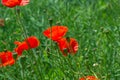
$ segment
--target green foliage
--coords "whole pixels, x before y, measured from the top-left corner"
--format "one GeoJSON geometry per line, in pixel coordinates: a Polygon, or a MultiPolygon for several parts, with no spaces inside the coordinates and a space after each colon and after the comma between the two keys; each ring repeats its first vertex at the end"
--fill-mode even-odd
{"type": "Polygon", "coordinates": [[[0,68],[0,80],[77,80],[81,77],[87,75],[93,75],[97,76],[100,80],[119,80],[120,78],[120,58],[119,60],[120,54],[120,9],[120,1],[118,0],[35,0],[31,0],[30,4],[26,6],[22,7],[16,7],[21,10],[20,11],[20,16],[22,25],[18,24],[17,21],[15,13],[15,8],[8,8],[0,4],[0,18],[6,19],[5,20],[5,25],[4,27],[0,27],[0,52],[1,52],[5,49],[11,50],[12,51],[15,47],[14,42],[15,40],[22,41],[24,40],[24,36],[23,38],[24,32],[20,26],[24,26],[26,31],[26,34],[29,36],[33,35],[39,38],[41,43],[40,42],[40,46],[36,49],[24,52],[23,57],[20,58],[13,66],[9,66],[0,68]],[[68,26],[69,30],[69,31],[66,36],[76,38],[79,43],[79,51],[74,55],[70,55],[66,57],[65,58],[56,46],[52,41],[53,45],[51,50],[50,44],[50,40],[45,37],[42,33],[46,28],[50,26],[49,22],[49,18],[53,18],[53,25],[55,25],[59,23],[61,25],[68,26]]]}

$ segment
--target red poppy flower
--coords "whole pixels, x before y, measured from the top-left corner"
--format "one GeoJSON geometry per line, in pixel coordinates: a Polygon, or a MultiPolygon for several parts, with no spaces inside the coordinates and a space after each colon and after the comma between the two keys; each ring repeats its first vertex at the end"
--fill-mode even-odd
{"type": "Polygon", "coordinates": [[[3,5],[11,8],[17,6],[24,6],[28,4],[29,2],[29,0],[1,0],[1,2],[3,5]]]}
{"type": "Polygon", "coordinates": [[[29,47],[30,48],[34,48],[38,47],[40,43],[38,39],[34,36],[32,36],[28,38],[25,40],[25,43],[26,41],[29,47]]]}
{"type": "Polygon", "coordinates": [[[9,65],[13,65],[15,62],[15,61],[12,55],[12,52],[8,51],[4,52],[0,52],[0,67],[9,65]]]}
{"type": "Polygon", "coordinates": [[[18,45],[16,49],[15,47],[15,52],[17,52],[18,56],[22,55],[22,53],[24,50],[28,50],[29,48],[27,43],[25,42],[21,42],[23,43],[16,41],[15,40],[14,44],[18,45]]]}
{"type": "Polygon", "coordinates": [[[78,42],[73,38],[69,38],[69,40],[65,39],[67,38],[61,38],[63,39],[59,39],[57,42],[60,49],[64,56],[67,56],[68,53],[75,54],[78,50],[78,42]]]}
{"type": "Polygon", "coordinates": [[[52,26],[52,27],[47,29],[43,32],[44,36],[49,37],[47,38],[52,38],[52,40],[56,41],[63,37],[64,35],[65,37],[65,35],[68,30],[68,28],[64,26],[52,26]]]}
{"type": "Polygon", "coordinates": [[[17,45],[17,48],[15,48],[15,52],[17,52],[18,56],[20,56],[24,50],[28,50],[29,49],[38,47],[40,43],[38,39],[34,36],[32,36],[30,37],[26,39],[24,39],[26,40],[22,42],[16,41],[13,43],[17,45]]]}
{"type": "Polygon", "coordinates": [[[80,80],[100,80],[94,76],[86,76],[79,79],[80,80]]]}

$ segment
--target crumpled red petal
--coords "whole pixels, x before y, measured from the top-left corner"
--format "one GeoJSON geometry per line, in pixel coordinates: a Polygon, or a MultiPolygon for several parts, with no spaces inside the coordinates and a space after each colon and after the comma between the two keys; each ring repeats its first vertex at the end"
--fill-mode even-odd
{"type": "Polygon", "coordinates": [[[1,62],[0,63],[0,67],[5,66],[12,65],[16,62],[15,61],[12,55],[12,52],[8,51],[4,51],[6,52],[0,52],[0,58],[1,62]]]}
{"type": "Polygon", "coordinates": [[[59,47],[61,52],[62,52],[64,56],[67,56],[69,52],[71,54],[76,54],[76,53],[78,50],[78,41],[77,43],[76,39],[72,38],[71,37],[69,42],[66,38],[62,38],[57,41],[58,47],[59,47]]]}

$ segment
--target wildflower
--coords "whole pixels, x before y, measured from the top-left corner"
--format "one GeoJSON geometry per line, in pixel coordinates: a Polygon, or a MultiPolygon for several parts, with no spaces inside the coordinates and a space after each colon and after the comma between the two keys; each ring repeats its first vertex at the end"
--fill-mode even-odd
{"type": "Polygon", "coordinates": [[[5,66],[12,65],[16,62],[15,61],[12,55],[12,52],[8,51],[4,51],[6,52],[0,52],[0,67],[5,66]]]}
{"type": "Polygon", "coordinates": [[[65,56],[67,56],[68,53],[75,54],[76,54],[76,53],[78,50],[78,42],[73,38],[69,38],[69,40],[65,38],[61,38],[63,39],[59,39],[57,42],[58,46],[59,46],[60,50],[63,54],[65,56]]]}
{"type": "Polygon", "coordinates": [[[38,39],[34,36],[32,36],[28,38],[25,40],[25,43],[26,41],[29,46],[29,48],[34,48],[38,47],[40,43],[38,39]]]}
{"type": "Polygon", "coordinates": [[[24,50],[28,50],[29,48],[26,42],[22,42],[16,41],[13,43],[17,45],[17,48],[15,48],[15,52],[17,52],[18,56],[22,55],[22,53],[24,50]]]}
{"type": "Polygon", "coordinates": [[[79,79],[80,80],[100,80],[94,76],[86,76],[79,79]]]}
{"type": "Polygon", "coordinates": [[[15,52],[17,52],[18,56],[20,56],[24,50],[28,50],[29,49],[38,47],[40,43],[38,39],[34,36],[32,36],[26,39],[22,42],[16,41],[13,43],[17,45],[17,48],[15,48],[15,52]]]}
{"type": "Polygon", "coordinates": [[[60,39],[64,36],[65,36],[65,35],[68,30],[68,28],[64,26],[53,26],[47,29],[43,32],[44,36],[45,36],[52,39],[52,40],[56,41],[60,39]]]}
{"type": "Polygon", "coordinates": [[[28,4],[29,2],[29,0],[1,0],[1,2],[3,5],[11,8],[17,6],[24,6],[28,4]]]}

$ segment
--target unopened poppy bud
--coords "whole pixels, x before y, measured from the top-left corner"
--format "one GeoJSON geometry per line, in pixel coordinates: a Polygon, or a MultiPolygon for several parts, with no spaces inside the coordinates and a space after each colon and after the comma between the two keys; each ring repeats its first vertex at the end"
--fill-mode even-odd
{"type": "Polygon", "coordinates": [[[4,52],[7,52],[7,49],[4,49],[4,52]]]}
{"type": "Polygon", "coordinates": [[[49,21],[50,26],[52,26],[53,20],[54,19],[50,18],[49,21]]]}
{"type": "Polygon", "coordinates": [[[56,25],[60,25],[60,24],[59,20],[57,23],[56,21],[56,25]]]}

